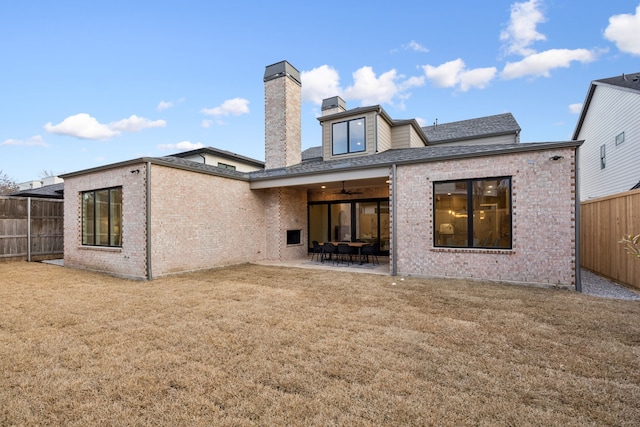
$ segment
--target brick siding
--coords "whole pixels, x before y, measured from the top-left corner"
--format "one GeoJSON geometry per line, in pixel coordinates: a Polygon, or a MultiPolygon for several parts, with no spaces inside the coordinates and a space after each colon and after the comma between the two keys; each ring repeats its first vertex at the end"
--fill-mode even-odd
{"type": "Polygon", "coordinates": [[[482,158],[403,166],[397,167],[397,210],[392,217],[397,223],[397,274],[445,277],[467,278],[549,285],[571,288],[575,286],[575,237],[576,227],[575,204],[576,200],[575,175],[575,158],[573,149],[539,151],[482,158]],[[433,248],[433,183],[437,181],[496,177],[512,176],[512,249],[507,250],[433,248]],[[549,160],[554,154],[565,157],[558,161],[549,160]]]}

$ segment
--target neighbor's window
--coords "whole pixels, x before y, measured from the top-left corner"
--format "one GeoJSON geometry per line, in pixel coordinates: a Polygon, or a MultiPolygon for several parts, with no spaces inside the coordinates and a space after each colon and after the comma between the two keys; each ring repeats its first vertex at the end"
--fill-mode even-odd
{"type": "Polygon", "coordinates": [[[603,169],[606,167],[606,147],[607,146],[603,145],[600,148],[600,168],[603,169]]]}
{"type": "Polygon", "coordinates": [[[105,189],[82,192],[82,245],[106,246],[122,247],[122,187],[105,189]]]}
{"type": "Polygon", "coordinates": [[[618,145],[622,144],[624,142],[625,138],[625,133],[623,132],[619,134],[618,134],[615,139],[615,144],[618,145]]]}
{"type": "Polygon", "coordinates": [[[235,170],[236,170],[236,166],[231,165],[220,162],[217,163],[218,167],[226,169],[235,170]]]}
{"type": "Polygon", "coordinates": [[[365,117],[333,124],[332,129],[333,153],[334,155],[352,153],[365,151],[365,117]]]}
{"type": "Polygon", "coordinates": [[[474,179],[440,182],[434,183],[434,247],[491,248],[512,248],[511,229],[512,220],[511,197],[511,177],[500,177],[498,178],[474,179]]]}

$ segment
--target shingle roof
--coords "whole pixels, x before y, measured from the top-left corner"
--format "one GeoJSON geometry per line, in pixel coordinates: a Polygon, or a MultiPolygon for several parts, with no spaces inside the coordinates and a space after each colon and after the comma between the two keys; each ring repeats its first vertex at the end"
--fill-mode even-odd
{"type": "Polygon", "coordinates": [[[303,161],[307,161],[315,159],[322,159],[323,157],[323,151],[322,146],[314,146],[316,147],[311,147],[307,149],[302,152],[302,159],[303,161]]]}
{"type": "Polygon", "coordinates": [[[22,190],[18,192],[11,194],[11,196],[28,197],[48,198],[63,199],[64,183],[57,183],[37,188],[31,189],[22,190]]]}
{"type": "Polygon", "coordinates": [[[413,148],[388,150],[377,154],[335,160],[304,162],[300,164],[284,168],[250,172],[247,174],[250,180],[258,180],[289,176],[314,174],[332,171],[360,169],[398,164],[423,163],[486,156],[493,156],[512,153],[562,148],[578,147],[583,142],[579,141],[564,141],[560,142],[526,143],[483,145],[441,145],[413,148]]]}
{"type": "Polygon", "coordinates": [[[640,72],[629,74],[624,74],[612,77],[601,79],[595,80],[594,83],[602,83],[629,89],[640,91],[640,72]]]}
{"type": "Polygon", "coordinates": [[[435,144],[460,140],[472,139],[509,134],[514,134],[519,133],[521,129],[517,122],[511,113],[502,114],[472,119],[429,126],[421,127],[430,144],[435,144]]]}

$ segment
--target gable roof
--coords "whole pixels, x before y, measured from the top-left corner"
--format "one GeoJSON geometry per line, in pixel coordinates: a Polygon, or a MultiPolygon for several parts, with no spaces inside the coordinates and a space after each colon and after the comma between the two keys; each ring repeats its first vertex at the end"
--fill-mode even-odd
{"type": "Polygon", "coordinates": [[[622,75],[606,78],[592,81],[583,104],[582,110],[572,137],[573,140],[577,140],[579,134],[595,91],[598,86],[603,86],[634,93],[640,95],[640,72],[636,72],[628,75],[623,73],[622,75]]]}
{"type": "Polygon", "coordinates": [[[435,144],[481,138],[512,134],[519,134],[521,129],[517,122],[511,113],[502,114],[471,119],[422,127],[422,129],[426,136],[429,144],[435,144]]]}

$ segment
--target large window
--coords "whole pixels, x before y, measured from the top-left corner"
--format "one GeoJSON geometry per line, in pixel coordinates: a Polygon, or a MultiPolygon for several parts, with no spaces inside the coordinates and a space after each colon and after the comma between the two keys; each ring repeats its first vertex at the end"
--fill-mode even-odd
{"type": "Polygon", "coordinates": [[[82,245],[107,246],[111,246],[118,247],[122,246],[122,187],[82,192],[82,245]]]}
{"type": "Polygon", "coordinates": [[[434,246],[443,247],[488,248],[512,248],[511,231],[512,216],[511,201],[511,177],[501,177],[499,178],[474,179],[434,183],[434,246]]]}
{"type": "Polygon", "coordinates": [[[332,129],[333,153],[335,155],[359,152],[363,152],[366,148],[365,139],[365,117],[333,124],[332,129]]]}

